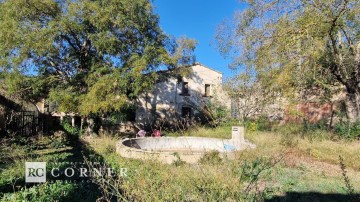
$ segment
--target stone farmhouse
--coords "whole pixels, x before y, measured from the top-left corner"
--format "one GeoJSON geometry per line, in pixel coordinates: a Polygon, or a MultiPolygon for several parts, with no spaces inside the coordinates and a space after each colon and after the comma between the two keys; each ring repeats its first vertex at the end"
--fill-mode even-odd
{"type": "Polygon", "coordinates": [[[136,111],[136,122],[141,123],[150,123],[158,117],[170,122],[176,119],[188,117],[191,118],[198,113],[200,108],[210,101],[228,107],[230,110],[230,99],[226,95],[222,89],[222,73],[198,63],[197,63],[190,67],[190,73],[188,76],[181,78],[168,78],[166,81],[157,83],[152,92],[140,96],[138,100],[139,105],[136,111]]]}
{"type": "MultiPolygon", "coordinates": [[[[112,129],[119,132],[134,131],[135,123],[150,124],[158,118],[163,119],[170,122],[184,118],[191,118],[195,116],[204,105],[210,101],[217,105],[220,104],[230,109],[231,105],[230,99],[226,95],[222,89],[222,73],[198,63],[197,63],[189,67],[189,75],[182,78],[171,77],[162,82],[156,83],[153,89],[153,91],[142,95],[138,97],[136,110],[134,111],[135,115],[135,119],[117,123],[117,127],[112,129]]],[[[35,104],[37,113],[45,115],[54,120],[49,122],[56,122],[60,123],[65,117],[70,118],[71,125],[81,125],[82,121],[89,122],[86,120],[81,120],[81,117],[75,113],[65,113],[57,110],[57,105],[44,99],[42,99],[35,104]]]]}

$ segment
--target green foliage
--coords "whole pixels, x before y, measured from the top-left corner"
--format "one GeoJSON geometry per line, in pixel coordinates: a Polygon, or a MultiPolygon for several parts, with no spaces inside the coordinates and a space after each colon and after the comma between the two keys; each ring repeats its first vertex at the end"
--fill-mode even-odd
{"type": "Polygon", "coordinates": [[[79,127],[75,126],[73,127],[71,124],[69,119],[68,118],[64,118],[64,119],[61,124],[62,125],[64,130],[69,134],[75,136],[80,135],[80,131],[81,132],[79,127]]]}
{"type": "Polygon", "coordinates": [[[241,166],[240,169],[240,180],[243,181],[256,181],[258,180],[260,176],[259,176],[263,171],[271,168],[271,162],[269,159],[263,158],[258,158],[253,161],[249,162],[250,161],[244,161],[241,166]]]}
{"type": "Polygon", "coordinates": [[[259,131],[271,131],[274,123],[270,121],[268,117],[266,116],[261,116],[256,119],[257,129],[259,131]]]}
{"type": "Polygon", "coordinates": [[[164,34],[159,25],[159,18],[153,11],[153,7],[149,0],[117,0],[53,1],[49,0],[41,1],[6,0],[0,2],[0,27],[0,71],[8,74],[8,90],[23,96],[35,99],[48,97],[59,105],[59,109],[64,112],[76,112],[85,115],[104,113],[118,110],[143,92],[151,89],[158,77],[157,72],[161,66],[173,70],[180,66],[191,65],[195,60],[193,53],[197,42],[183,37],[178,40],[171,40],[164,34]]]}
{"type": "Polygon", "coordinates": [[[123,106],[120,110],[111,112],[106,114],[105,123],[110,125],[114,125],[120,122],[131,121],[135,120],[135,116],[136,106],[132,104],[128,104],[128,105],[123,106]]]}
{"type": "Polygon", "coordinates": [[[180,153],[175,152],[174,151],[173,156],[175,156],[176,159],[174,159],[176,160],[171,163],[176,166],[181,166],[185,164],[186,162],[182,160],[179,154],[180,153]]]}
{"type": "MultiPolygon", "coordinates": [[[[345,186],[349,195],[354,196],[355,193],[354,188],[350,181],[349,177],[348,177],[346,169],[346,165],[345,165],[343,157],[340,154],[339,156],[339,162],[342,173],[343,178],[344,180],[345,186]]],[[[355,199],[354,201],[356,201],[355,199]]]]}
{"type": "Polygon", "coordinates": [[[257,127],[256,122],[253,122],[248,120],[244,122],[244,125],[247,131],[252,132],[253,132],[257,131],[257,127]]]}
{"type": "MultiPolygon", "coordinates": [[[[118,155],[114,149],[118,138],[109,136],[99,136],[94,138],[82,147],[77,146],[66,151],[50,149],[48,152],[43,148],[31,152],[22,145],[9,146],[0,144],[0,158],[4,163],[0,163],[0,188],[8,187],[8,191],[1,190],[0,201],[61,201],[99,201],[108,199],[104,195],[111,195],[113,200],[126,201],[258,201],[283,199],[308,201],[315,199],[321,202],[327,194],[314,196],[310,192],[347,194],[353,189],[356,194],[360,189],[359,177],[356,170],[359,166],[358,144],[346,141],[335,141],[311,142],[305,139],[299,139],[298,145],[294,146],[289,157],[299,156],[306,157],[306,161],[302,158],[279,158],[273,157],[284,153],[284,149],[280,144],[279,132],[262,132],[260,133],[246,133],[246,137],[258,145],[257,149],[235,153],[236,159],[223,159],[219,164],[205,164],[201,165],[185,164],[178,166],[164,164],[153,160],[137,160],[124,158],[118,155]],[[109,177],[99,178],[93,188],[88,182],[80,183],[62,183],[34,185],[30,188],[22,188],[24,177],[24,161],[67,162],[71,161],[78,162],[78,158],[72,159],[73,155],[82,153],[93,162],[104,162],[117,170],[122,167],[128,169],[127,178],[109,177]],[[344,156],[344,161],[351,169],[346,170],[348,185],[344,186],[344,182],[340,172],[334,172],[333,166],[338,165],[338,157],[340,151],[344,156]],[[11,176],[18,180],[15,186],[19,191],[12,192],[11,176]],[[304,193],[299,195],[283,195],[287,192],[293,192],[304,193]],[[29,158],[30,153],[36,153],[35,159],[29,158]],[[20,159],[15,163],[8,157],[20,159]],[[309,156],[308,147],[315,156],[309,156]]],[[[192,132],[201,136],[218,137],[222,134],[231,134],[231,129],[207,128],[192,132]]],[[[34,142],[37,149],[41,145],[48,146],[49,141],[45,135],[43,140],[34,142]]],[[[342,201],[349,201],[350,197],[346,196],[342,201]]]]}
{"type": "Polygon", "coordinates": [[[204,107],[201,109],[199,114],[197,114],[197,118],[203,123],[208,124],[213,127],[215,127],[227,122],[229,119],[229,111],[226,106],[225,106],[220,103],[216,102],[206,102],[204,107]]]}
{"type": "Polygon", "coordinates": [[[218,165],[219,164],[222,162],[222,157],[221,159],[219,151],[213,150],[215,151],[211,151],[206,153],[199,159],[199,163],[202,164],[218,165]]]}
{"type": "Polygon", "coordinates": [[[344,121],[338,122],[340,123],[335,124],[334,130],[335,134],[336,134],[342,138],[353,140],[360,137],[360,121],[355,122],[353,123],[344,121]]]}
{"type": "Polygon", "coordinates": [[[329,130],[329,126],[328,125],[326,122],[328,121],[326,120],[322,120],[318,122],[314,123],[310,123],[306,120],[304,120],[303,124],[303,128],[304,132],[314,131],[319,130],[329,130]]]}
{"type": "Polygon", "coordinates": [[[267,1],[257,0],[242,0],[247,6],[241,11],[236,13],[234,19],[220,25],[216,35],[219,51],[226,56],[233,58],[232,67],[239,69],[252,80],[256,81],[269,92],[279,96],[297,100],[302,99],[298,93],[307,93],[313,91],[312,94],[325,100],[330,100],[331,95],[337,93],[337,89],[344,87],[347,92],[348,106],[348,117],[359,118],[360,114],[358,107],[360,102],[355,98],[360,96],[359,82],[360,78],[358,72],[360,61],[358,57],[360,50],[356,48],[360,41],[358,33],[360,26],[360,19],[356,17],[360,12],[360,4],[359,0],[339,1],[334,0],[324,1],[313,1],[293,0],[283,1],[271,0],[267,1]]]}
{"type": "Polygon", "coordinates": [[[57,201],[66,199],[75,190],[76,186],[75,184],[69,183],[65,183],[58,181],[59,182],[51,183],[46,183],[41,185],[28,188],[23,188],[18,192],[10,194],[5,194],[1,201],[37,201],[41,202],[50,201],[57,201]]]}
{"type": "Polygon", "coordinates": [[[282,159],[271,158],[267,158],[261,157],[263,158],[256,158],[255,160],[249,161],[246,160],[242,162],[240,166],[235,166],[237,167],[232,168],[234,173],[239,177],[239,180],[245,184],[244,197],[245,201],[262,201],[268,194],[267,192],[272,190],[264,187],[262,191],[258,191],[258,186],[261,180],[265,178],[265,176],[270,176],[275,166],[282,159]]]}
{"type": "Polygon", "coordinates": [[[319,141],[333,138],[333,133],[332,135],[331,131],[325,121],[321,121],[316,123],[310,123],[306,121],[302,122],[304,123],[288,123],[276,126],[273,127],[273,131],[282,134],[282,141],[283,145],[291,147],[293,140],[297,137],[306,138],[310,140],[311,141],[317,140],[319,141]]]}
{"type": "Polygon", "coordinates": [[[77,97],[76,93],[73,92],[69,89],[51,89],[49,93],[49,101],[52,102],[57,103],[61,103],[58,108],[58,110],[64,112],[68,113],[70,112],[74,112],[78,111],[78,108],[79,100],[77,97]]]}
{"type": "Polygon", "coordinates": [[[248,119],[245,120],[244,125],[248,132],[249,131],[253,132],[258,131],[270,131],[273,129],[273,125],[278,123],[274,122],[271,122],[267,116],[263,115],[258,117],[254,120],[248,119]]]}

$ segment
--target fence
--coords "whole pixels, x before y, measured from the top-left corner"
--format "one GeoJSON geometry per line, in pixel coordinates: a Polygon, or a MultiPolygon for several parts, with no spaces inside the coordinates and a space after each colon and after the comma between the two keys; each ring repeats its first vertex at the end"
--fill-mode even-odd
{"type": "Polygon", "coordinates": [[[36,111],[20,111],[18,112],[13,112],[7,116],[6,120],[7,119],[5,127],[6,131],[17,134],[17,135],[28,136],[34,135],[40,133],[42,133],[44,128],[43,125],[43,117],[39,115],[36,111]]]}

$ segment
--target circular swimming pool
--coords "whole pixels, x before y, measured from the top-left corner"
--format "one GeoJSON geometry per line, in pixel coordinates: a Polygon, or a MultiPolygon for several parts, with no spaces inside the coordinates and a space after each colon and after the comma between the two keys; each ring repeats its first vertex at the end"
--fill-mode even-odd
{"type": "Polygon", "coordinates": [[[243,138],[243,128],[239,128],[236,132],[233,127],[232,139],[204,138],[206,137],[156,137],[134,138],[130,138],[124,139],[118,142],[116,148],[117,152],[122,156],[127,158],[144,159],[142,160],[156,159],[166,163],[171,163],[175,161],[179,158],[188,163],[195,163],[207,152],[214,151],[218,151],[221,157],[225,157],[226,156],[231,157],[234,152],[237,151],[249,148],[255,148],[256,146],[243,138]]]}

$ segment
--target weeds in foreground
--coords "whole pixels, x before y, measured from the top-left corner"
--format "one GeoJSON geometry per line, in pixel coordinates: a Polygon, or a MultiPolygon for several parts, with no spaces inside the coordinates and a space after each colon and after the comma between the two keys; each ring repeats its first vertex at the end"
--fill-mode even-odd
{"type": "Polygon", "coordinates": [[[199,159],[199,163],[202,164],[218,165],[219,164],[222,162],[222,157],[221,159],[219,151],[213,150],[215,151],[211,151],[206,153],[202,156],[203,157],[199,159]]]}
{"type": "Polygon", "coordinates": [[[120,167],[128,168],[128,176],[124,178],[117,176],[110,178],[107,175],[102,178],[91,178],[98,185],[103,193],[102,200],[106,200],[116,199],[134,201],[260,201],[268,196],[268,189],[264,181],[268,178],[275,166],[282,159],[277,157],[258,158],[252,161],[222,159],[217,152],[210,152],[204,155],[200,164],[185,164],[176,153],[173,155],[178,156],[177,160],[172,164],[163,164],[155,160],[148,160],[144,161],[125,159],[114,153],[112,154],[104,148],[104,145],[109,145],[115,142],[108,137],[103,137],[98,141],[94,140],[91,144],[96,152],[104,157],[104,161],[115,167],[113,163],[117,164],[120,167]],[[102,142],[101,146],[95,142],[102,142]]]}
{"type": "Polygon", "coordinates": [[[174,155],[176,159],[172,164],[176,166],[181,166],[185,164],[186,162],[181,159],[179,153],[178,152],[174,152],[173,155],[173,157],[174,155]]]}
{"type": "Polygon", "coordinates": [[[356,197],[355,194],[355,190],[347,174],[346,168],[343,157],[340,154],[339,156],[339,162],[342,173],[343,178],[347,192],[351,197],[351,200],[355,202],[356,201],[360,201],[360,197],[356,197]]]}
{"type": "Polygon", "coordinates": [[[277,164],[283,160],[284,156],[281,156],[277,158],[276,157],[270,158],[258,158],[251,162],[244,161],[243,165],[242,166],[242,171],[240,177],[241,181],[248,181],[248,185],[246,187],[244,192],[245,194],[245,198],[248,199],[263,199],[266,194],[267,187],[266,186],[261,188],[260,190],[259,182],[261,181],[261,177],[260,177],[263,173],[267,171],[271,171],[277,164]]]}

